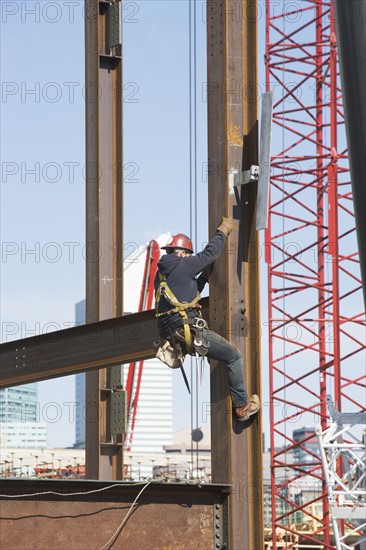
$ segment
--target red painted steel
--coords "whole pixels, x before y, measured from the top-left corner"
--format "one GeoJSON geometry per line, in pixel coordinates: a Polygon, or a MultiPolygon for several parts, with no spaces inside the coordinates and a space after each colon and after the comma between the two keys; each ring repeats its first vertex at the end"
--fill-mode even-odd
{"type": "Polygon", "coordinates": [[[294,542],[288,542],[286,548],[293,548],[297,537],[306,542],[321,540],[325,548],[333,548],[328,505],[322,466],[310,433],[305,431],[295,436],[294,430],[321,424],[324,428],[329,421],[325,398],[330,393],[335,405],[344,412],[365,410],[365,319],[345,135],[342,96],[340,85],[333,8],[329,1],[315,0],[302,3],[276,3],[266,0],[266,72],[267,90],[274,89],[274,116],[269,222],[264,238],[269,281],[269,324],[271,479],[273,548],[277,548],[276,533],[284,529],[294,542]],[[314,489],[311,498],[304,488],[305,482],[314,489]],[[308,523],[307,531],[300,524],[308,523]]]}
{"type": "MultiPolygon", "coordinates": [[[[126,385],[127,399],[128,423],[128,432],[125,441],[125,447],[127,451],[131,450],[132,443],[138,405],[144,361],[138,361],[137,372],[137,379],[136,376],[136,362],[130,363],[128,372],[126,385]]],[[[158,243],[153,239],[147,247],[146,258],[143,277],[138,311],[141,312],[152,308],[154,296],[154,281],[157,270],[157,266],[160,256],[160,248],[158,243]]]]}

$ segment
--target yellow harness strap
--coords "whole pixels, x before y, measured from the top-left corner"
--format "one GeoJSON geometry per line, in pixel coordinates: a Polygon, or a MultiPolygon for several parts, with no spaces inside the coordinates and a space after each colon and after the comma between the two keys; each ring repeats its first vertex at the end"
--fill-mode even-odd
{"type": "Polygon", "coordinates": [[[192,352],[192,339],[187,316],[186,310],[193,307],[200,308],[202,307],[197,303],[201,298],[199,294],[196,297],[191,303],[185,303],[179,302],[167,284],[166,280],[166,276],[159,273],[160,283],[156,293],[155,300],[156,316],[157,318],[179,312],[183,320],[184,337],[187,350],[190,355],[192,352]],[[174,307],[166,312],[158,313],[158,307],[160,299],[162,295],[174,307]]]}

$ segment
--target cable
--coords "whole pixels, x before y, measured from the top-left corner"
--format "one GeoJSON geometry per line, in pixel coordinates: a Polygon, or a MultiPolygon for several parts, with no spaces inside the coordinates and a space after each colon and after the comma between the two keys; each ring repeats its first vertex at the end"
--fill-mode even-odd
{"type": "MultiPolygon", "coordinates": [[[[188,14],[189,20],[188,24],[189,28],[189,50],[188,54],[189,58],[189,67],[188,72],[189,88],[188,92],[189,98],[189,201],[190,223],[190,236],[193,237],[193,210],[192,206],[193,202],[193,165],[192,142],[192,133],[193,135],[192,126],[192,15],[191,0],[188,0],[189,11],[188,14]]],[[[190,361],[190,383],[192,392],[190,396],[190,417],[191,439],[191,467],[192,469],[191,474],[193,478],[193,447],[192,443],[193,423],[194,414],[193,407],[193,368],[194,368],[192,355],[190,361]]]]}
{"type": "MultiPolygon", "coordinates": [[[[190,235],[194,244],[195,251],[198,247],[198,188],[197,181],[198,177],[197,170],[197,4],[196,0],[188,0],[189,12],[189,117],[189,154],[190,194],[190,235]],[[193,4],[193,16],[192,13],[192,2],[193,4]]],[[[192,437],[194,426],[198,429],[198,416],[199,406],[198,393],[199,389],[198,378],[198,370],[194,357],[191,357],[190,366],[190,375],[192,392],[190,398],[191,444],[191,455],[192,473],[193,475],[194,455],[193,442],[192,437]],[[196,376],[194,377],[193,369],[196,368],[196,376]]],[[[198,440],[195,447],[197,474],[198,472],[198,440]]]]}
{"type": "MultiPolygon", "coordinates": [[[[39,496],[48,495],[65,496],[66,497],[83,495],[87,495],[91,494],[105,491],[111,489],[115,487],[121,486],[121,483],[117,483],[98,489],[83,492],[67,493],[63,493],[52,491],[41,492],[15,495],[0,494],[0,498],[19,498],[39,496]]],[[[130,485],[142,485],[142,483],[133,483],[130,485]]]]}
{"type": "Polygon", "coordinates": [[[198,217],[197,194],[197,4],[196,0],[192,0],[194,1],[194,23],[193,46],[193,88],[194,110],[194,134],[193,132],[194,140],[194,211],[195,233],[194,241],[196,250],[197,250],[198,217]]]}
{"type": "Polygon", "coordinates": [[[101,550],[108,549],[106,548],[110,549],[112,544],[114,543],[117,537],[122,530],[131,514],[135,505],[136,504],[138,499],[143,492],[152,482],[152,480],[149,481],[149,482],[145,484],[136,497],[125,517],[115,532],[112,536],[100,549],[101,550]]]}
{"type": "MultiPolygon", "coordinates": [[[[197,2],[194,0],[194,18],[193,20],[194,24],[193,47],[193,87],[194,109],[194,185],[194,210],[195,232],[194,240],[196,251],[198,245],[197,241],[198,229],[197,183],[197,2]]],[[[197,479],[199,474],[198,435],[198,417],[199,401],[198,394],[199,390],[198,377],[199,375],[197,361],[196,363],[196,383],[195,390],[196,412],[196,428],[197,432],[196,437],[196,465],[197,479]]]]}

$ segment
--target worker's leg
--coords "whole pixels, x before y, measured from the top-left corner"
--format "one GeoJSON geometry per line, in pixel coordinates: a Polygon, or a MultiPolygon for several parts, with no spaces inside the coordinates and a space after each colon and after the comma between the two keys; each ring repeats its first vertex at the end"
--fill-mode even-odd
{"type": "Polygon", "coordinates": [[[207,355],[207,359],[213,359],[225,363],[228,370],[228,380],[232,401],[234,408],[246,406],[248,399],[244,384],[243,373],[243,363],[241,353],[237,348],[224,338],[213,331],[204,329],[202,335],[204,340],[206,338],[210,345],[207,355]]]}

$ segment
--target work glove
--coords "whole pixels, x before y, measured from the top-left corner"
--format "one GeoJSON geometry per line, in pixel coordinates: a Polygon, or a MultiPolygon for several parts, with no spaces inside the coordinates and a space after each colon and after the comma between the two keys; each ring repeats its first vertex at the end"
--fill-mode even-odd
{"type": "Polygon", "coordinates": [[[226,236],[228,236],[231,232],[236,226],[236,225],[232,217],[225,217],[223,216],[220,224],[216,230],[221,232],[226,236]]]}

